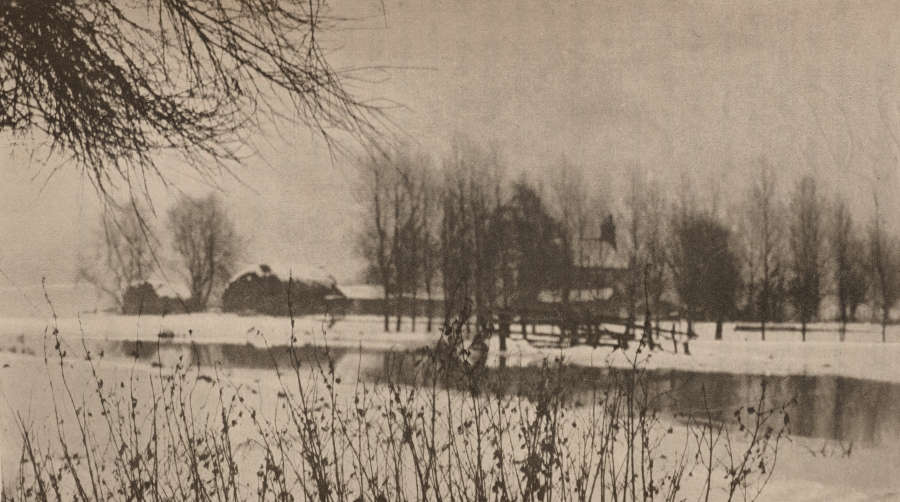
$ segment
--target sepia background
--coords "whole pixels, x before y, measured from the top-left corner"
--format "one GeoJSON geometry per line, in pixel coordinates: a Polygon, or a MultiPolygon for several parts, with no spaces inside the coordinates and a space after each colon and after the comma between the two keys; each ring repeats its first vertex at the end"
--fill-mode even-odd
{"type": "MultiPolygon", "coordinates": [[[[134,427],[111,441],[122,449],[90,445],[148,480],[157,495],[168,481],[182,489],[207,483],[177,471],[174,482],[129,456],[143,444],[159,446],[136,422],[159,414],[187,431],[195,425],[178,406],[214,412],[196,423],[207,436],[230,445],[229,422],[243,442],[232,453],[213,448],[213,476],[240,464],[242,489],[284,475],[269,458],[298,458],[294,435],[314,430],[327,445],[295,474],[299,478],[325,466],[325,486],[351,485],[336,457],[349,464],[362,499],[383,502],[356,472],[365,455],[351,458],[352,441],[324,424],[321,408],[303,408],[293,393],[306,385],[339,416],[362,421],[370,450],[368,462],[395,454],[397,500],[426,499],[505,472],[528,479],[518,488],[538,499],[528,482],[545,482],[566,501],[568,482],[556,470],[562,452],[578,456],[597,427],[618,450],[603,450],[600,462],[610,462],[610,490],[626,499],[660,499],[652,489],[638,494],[634,452],[642,455],[640,469],[656,465],[675,494],[685,465],[679,463],[720,437],[717,453],[745,470],[701,455],[684,484],[689,499],[732,500],[737,488],[768,488],[761,500],[900,500],[900,2],[824,1],[335,1],[328,4],[342,21],[319,36],[347,91],[381,108],[387,120],[377,125],[384,151],[338,135],[337,150],[302,121],[262,122],[249,139],[255,151],[228,169],[206,173],[162,153],[152,159],[163,175],[136,189],[121,180],[104,195],[65,153],[48,149],[39,134],[0,134],[0,496],[12,499],[11,483],[54,478],[53,462],[72,458],[46,447],[44,470],[22,476],[13,469],[26,437],[90,450],[88,442],[103,436],[106,398],[132,412],[119,412],[117,424],[134,427]],[[118,237],[141,234],[127,211],[115,213],[101,195],[124,202],[132,195],[157,235],[153,271],[116,282],[116,292],[100,292],[104,267],[114,260],[92,260],[122,243],[106,234],[105,217],[119,218],[118,237]],[[428,428],[397,419],[432,412],[431,441],[445,442],[442,451],[517,440],[494,424],[490,438],[469,424],[493,407],[523,422],[551,409],[564,419],[545,421],[485,472],[446,460],[428,443],[428,428]],[[218,216],[229,247],[201,302],[190,290],[174,220],[207,211],[218,216]],[[429,454],[447,477],[423,488],[405,449],[429,454]],[[317,427],[287,431],[259,427],[245,416],[277,417],[285,408],[317,427]],[[393,225],[389,264],[379,263],[377,234],[385,220],[393,225]],[[158,395],[154,383],[178,380],[192,391],[158,395]],[[398,414],[381,412],[399,401],[400,389],[414,406],[398,414]],[[444,412],[457,421],[434,437],[435,416],[444,412]],[[599,384],[620,400],[595,408],[599,384]],[[381,222],[375,214],[391,196],[396,213],[381,222]],[[276,368],[296,370],[296,381],[285,384],[276,368]],[[278,447],[260,446],[261,437],[279,437],[278,447]],[[152,290],[153,308],[146,308],[141,288],[152,290]],[[548,454],[546,471],[528,471],[548,454]],[[223,409],[224,395],[243,405],[223,409]]],[[[167,451],[174,466],[198,453],[173,439],[167,451]]]]}
{"type": "MultiPolygon", "coordinates": [[[[691,179],[697,198],[717,197],[726,211],[755,171],[754,162],[764,156],[778,172],[785,187],[801,174],[815,172],[825,192],[845,192],[861,217],[872,209],[872,188],[882,191],[885,209],[896,213],[897,165],[900,148],[900,57],[900,7],[891,2],[416,2],[377,2],[336,2],[332,9],[355,18],[354,28],[327,35],[335,67],[384,67],[368,74],[359,92],[398,103],[391,116],[409,140],[440,161],[455,134],[481,139],[498,145],[510,173],[524,172],[536,183],[548,183],[562,158],[583,167],[592,189],[621,199],[628,172],[638,167],[675,188],[685,176],[691,179]]],[[[343,159],[332,160],[327,149],[307,131],[267,132],[259,153],[234,173],[240,182],[226,176],[214,181],[225,190],[239,229],[252,240],[252,255],[278,263],[311,263],[325,268],[340,281],[356,280],[363,267],[353,248],[352,236],[359,213],[353,182],[358,172],[343,159]]],[[[74,282],[77,252],[88,245],[97,220],[98,204],[92,186],[76,170],[59,167],[60,158],[31,157],[26,144],[16,148],[9,137],[2,139],[0,234],[5,238],[0,254],[4,288],[33,286],[43,275],[51,285],[74,282]]],[[[179,188],[202,193],[208,187],[170,165],[179,188]]],[[[173,195],[154,186],[160,198],[173,195]]]]}

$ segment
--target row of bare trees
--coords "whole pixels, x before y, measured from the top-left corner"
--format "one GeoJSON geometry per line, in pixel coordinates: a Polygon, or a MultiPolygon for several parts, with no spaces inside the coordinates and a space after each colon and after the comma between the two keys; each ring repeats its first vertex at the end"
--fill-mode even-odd
{"type": "MultiPolygon", "coordinates": [[[[628,272],[622,288],[630,321],[643,317],[646,324],[671,316],[673,306],[691,329],[693,319],[716,320],[718,338],[725,320],[740,318],[759,321],[763,340],[770,323],[792,318],[800,322],[804,341],[808,323],[819,318],[824,297],[834,296],[843,340],[847,323],[856,318],[859,306],[867,304],[879,311],[883,330],[900,295],[900,241],[889,232],[878,206],[867,226],[856,222],[845,198],[825,198],[813,177],[801,177],[787,195],[780,192],[775,168],[763,158],[740,206],[726,214],[713,204],[704,206],[690,184],[684,183],[672,198],[659,182],[635,168],[615,210],[619,236],[609,215],[615,198],[592,186],[609,185],[611,180],[587,180],[581,170],[564,159],[553,168],[549,194],[523,178],[509,182],[499,150],[458,139],[438,166],[427,156],[404,148],[365,161],[361,192],[366,210],[359,248],[369,264],[369,279],[383,287],[386,305],[384,323],[387,330],[391,312],[397,316],[395,329],[400,329],[402,312],[410,311],[415,329],[415,298],[422,290],[430,300],[440,289],[447,314],[469,306],[479,327],[500,314],[523,310],[536,302],[541,291],[553,289],[562,305],[570,302],[574,289],[583,287],[586,265],[606,265],[605,252],[616,255],[610,263],[628,272]]],[[[431,330],[431,312],[426,315],[431,330]]]]}
{"type": "Polygon", "coordinates": [[[822,194],[813,176],[799,178],[786,198],[778,191],[776,169],[762,158],[742,203],[727,217],[714,207],[700,208],[696,202],[697,194],[687,186],[681,186],[678,201],[670,203],[659,185],[635,168],[621,210],[626,227],[625,240],[628,271],[629,318],[635,319],[639,304],[643,303],[645,319],[661,313],[663,297],[672,293],[689,325],[694,318],[701,317],[717,321],[717,336],[721,336],[723,319],[739,317],[759,321],[763,340],[769,322],[786,320],[791,315],[800,322],[804,341],[808,323],[818,318],[824,297],[833,295],[841,324],[840,337],[844,340],[847,323],[856,319],[859,306],[867,304],[880,315],[883,340],[891,311],[900,299],[900,240],[889,231],[876,197],[875,210],[867,226],[855,221],[846,199],[836,194],[830,200],[822,194]]]}
{"type": "MultiPolygon", "coordinates": [[[[359,249],[368,264],[368,278],[383,287],[385,304],[384,327],[390,329],[390,314],[396,315],[395,329],[400,329],[403,311],[409,312],[415,330],[417,294],[424,292],[429,308],[436,291],[441,290],[446,314],[470,309],[479,327],[489,322],[498,311],[510,311],[534,303],[547,280],[555,281],[564,262],[565,234],[537,189],[523,179],[507,184],[498,150],[459,140],[438,168],[426,156],[403,150],[373,157],[363,164],[361,191],[366,218],[360,234],[359,249]]],[[[427,329],[432,329],[432,312],[425,312],[427,329]]]]}
{"type": "Polygon", "coordinates": [[[776,170],[764,159],[760,159],[757,178],[747,193],[745,214],[747,257],[745,268],[749,284],[750,311],[761,323],[764,340],[767,322],[784,319],[786,304],[792,303],[805,341],[806,324],[817,317],[824,297],[832,294],[839,314],[841,341],[845,337],[847,323],[856,319],[859,307],[867,303],[880,314],[883,339],[891,312],[900,297],[900,241],[888,230],[876,197],[875,210],[867,223],[861,223],[854,219],[847,199],[838,194],[829,198],[821,193],[814,177],[806,176],[798,180],[786,204],[778,195],[776,170]]]}
{"type": "MultiPolygon", "coordinates": [[[[435,253],[437,197],[433,180],[434,170],[426,157],[399,150],[393,154],[373,156],[364,166],[361,178],[361,190],[365,195],[366,224],[359,239],[359,251],[368,261],[367,277],[382,286],[384,293],[384,330],[390,331],[390,311],[386,306],[393,305],[397,312],[396,329],[400,330],[403,302],[408,296],[413,306],[421,284],[424,288],[429,305],[434,288],[437,257],[435,253]]],[[[426,313],[428,329],[432,328],[431,313],[426,313]]],[[[411,321],[414,329],[416,316],[412,315],[411,321]]]]}
{"type": "MultiPolygon", "coordinates": [[[[556,292],[561,303],[568,304],[573,290],[577,288],[580,300],[599,300],[609,278],[597,277],[595,285],[578,276],[592,265],[603,267],[606,253],[617,253],[615,226],[604,201],[591,194],[582,170],[562,159],[549,197],[523,177],[511,183],[504,178],[504,167],[498,151],[459,139],[437,169],[427,157],[402,150],[390,155],[374,157],[364,164],[363,193],[367,219],[361,232],[360,249],[369,264],[369,278],[383,287],[385,303],[384,326],[388,330],[391,311],[396,315],[395,329],[400,329],[403,302],[415,302],[415,294],[423,285],[429,299],[434,289],[434,277],[439,277],[447,315],[470,308],[479,329],[499,316],[523,313],[538,302],[542,290],[556,292]],[[585,299],[585,284],[597,290],[585,299]]],[[[664,316],[664,295],[675,287],[689,318],[712,315],[721,322],[731,316],[740,280],[737,261],[731,248],[730,231],[706,212],[685,208],[673,219],[663,191],[635,177],[627,203],[628,236],[620,253],[627,253],[629,314],[632,321],[638,316],[638,306],[643,304],[645,319],[664,316]]]]}
{"type": "Polygon", "coordinates": [[[214,193],[202,197],[180,196],[166,213],[166,227],[172,254],[162,254],[161,236],[155,224],[156,218],[151,210],[133,200],[123,205],[109,207],[102,212],[99,234],[91,256],[82,256],[77,278],[92,285],[121,312],[128,311],[129,293],[155,279],[171,283],[182,281],[190,295],[178,299],[185,311],[201,311],[207,308],[214,293],[227,284],[244,249],[245,241],[238,235],[221,199],[214,193]]]}

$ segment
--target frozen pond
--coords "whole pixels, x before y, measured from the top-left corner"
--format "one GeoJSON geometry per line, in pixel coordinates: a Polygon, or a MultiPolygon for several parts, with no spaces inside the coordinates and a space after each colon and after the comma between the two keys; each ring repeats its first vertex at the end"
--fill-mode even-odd
{"type": "MultiPolygon", "coordinates": [[[[727,420],[738,407],[758,404],[762,386],[766,385],[766,404],[776,406],[794,400],[796,404],[790,408],[790,432],[795,435],[871,445],[891,444],[900,440],[900,384],[829,375],[798,375],[780,376],[655,369],[645,371],[646,390],[661,411],[672,416],[706,416],[707,408],[716,420],[727,420]]],[[[287,369],[291,364],[291,348],[285,345],[266,347],[249,344],[208,343],[194,344],[176,341],[146,342],[110,340],[102,343],[106,356],[118,359],[136,357],[144,363],[170,366],[179,362],[206,367],[258,370],[287,369]]],[[[327,349],[339,370],[347,377],[359,376],[374,383],[389,378],[406,383],[416,383],[423,357],[402,349],[338,346],[327,349]]],[[[630,370],[618,368],[568,366],[560,372],[575,401],[587,402],[589,393],[610,378],[624,378],[630,370]]],[[[487,377],[494,383],[502,381],[506,391],[526,390],[539,375],[534,366],[513,366],[503,369],[489,368],[487,377]]],[[[301,345],[294,348],[294,358],[303,365],[325,362],[325,348],[317,345],[301,345]]]]}

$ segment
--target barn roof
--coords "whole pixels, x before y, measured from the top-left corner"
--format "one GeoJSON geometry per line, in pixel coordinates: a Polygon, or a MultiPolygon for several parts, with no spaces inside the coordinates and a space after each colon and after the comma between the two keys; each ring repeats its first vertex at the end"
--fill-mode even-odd
{"type": "Polygon", "coordinates": [[[191,296],[189,288],[178,279],[169,279],[157,276],[152,276],[145,281],[137,281],[130,286],[137,286],[145,282],[150,284],[154,289],[155,293],[160,297],[165,297],[187,299],[191,296]]]}
{"type": "Polygon", "coordinates": [[[348,299],[367,300],[383,299],[384,295],[383,287],[377,285],[363,284],[355,284],[353,285],[341,285],[337,287],[348,299]]]}
{"type": "Polygon", "coordinates": [[[286,281],[290,278],[297,281],[309,282],[322,284],[330,287],[336,285],[336,281],[332,275],[321,266],[289,264],[272,262],[267,262],[259,264],[249,265],[239,268],[238,272],[233,275],[229,282],[233,282],[236,279],[248,273],[252,272],[263,276],[263,267],[267,267],[270,273],[276,276],[281,280],[286,281]]]}
{"type": "MultiPolygon", "coordinates": [[[[380,285],[364,284],[353,284],[349,285],[339,285],[338,288],[348,299],[367,300],[380,300],[384,298],[384,290],[380,285]]],[[[431,298],[434,302],[443,300],[443,293],[437,288],[432,291],[431,298]]],[[[421,300],[427,299],[427,295],[422,291],[417,292],[417,298],[421,300]]],[[[403,297],[410,297],[411,295],[407,293],[403,297]]]]}

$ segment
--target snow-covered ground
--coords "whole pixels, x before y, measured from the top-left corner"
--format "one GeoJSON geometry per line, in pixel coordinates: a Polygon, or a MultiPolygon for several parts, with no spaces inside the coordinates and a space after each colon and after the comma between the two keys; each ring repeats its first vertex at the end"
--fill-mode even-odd
{"type": "MultiPolygon", "coordinates": [[[[10,349],[39,352],[43,334],[56,325],[65,339],[74,340],[80,337],[99,342],[106,340],[133,340],[156,341],[160,332],[171,331],[177,341],[211,344],[217,343],[248,344],[259,346],[288,344],[292,331],[298,344],[362,347],[375,350],[400,350],[434,343],[439,337],[438,320],[432,333],[425,332],[425,321],[418,318],[415,332],[411,332],[409,320],[405,318],[400,332],[395,332],[392,318],[390,333],[384,331],[382,318],[371,316],[354,316],[342,319],[330,326],[328,320],[320,316],[297,317],[292,330],[290,319],[274,317],[208,313],[160,317],[154,316],[83,315],[78,318],[47,319],[33,318],[0,318],[0,351],[10,349]]],[[[695,328],[700,337],[690,342],[690,355],[685,355],[680,345],[676,355],[669,340],[661,340],[661,350],[639,356],[648,368],[769,375],[831,375],[900,383],[900,326],[888,326],[887,343],[881,343],[880,326],[860,323],[850,325],[845,342],[839,342],[836,323],[811,324],[806,343],[801,341],[799,332],[769,329],[766,341],[761,341],[759,332],[737,331],[734,324],[726,324],[722,341],[714,340],[714,324],[700,322],[695,328]]],[[[577,365],[628,367],[637,356],[635,343],[626,351],[603,347],[578,346],[561,349],[535,347],[517,336],[507,341],[507,364],[522,365],[537,364],[545,357],[562,357],[569,362],[577,365]]],[[[490,340],[490,363],[495,365],[500,354],[497,337],[490,340]]]]}
{"type": "Polygon", "coordinates": [[[421,346],[438,340],[437,328],[430,334],[425,332],[422,320],[416,332],[410,332],[408,321],[404,320],[404,330],[397,332],[384,332],[381,318],[365,316],[349,317],[330,325],[329,319],[322,316],[303,316],[295,319],[293,325],[288,317],[246,316],[218,313],[203,313],[163,316],[134,316],[91,314],[59,319],[19,318],[0,318],[0,348],[3,340],[39,338],[56,327],[66,339],[84,338],[90,340],[131,340],[156,341],[160,333],[172,332],[175,341],[211,344],[217,343],[246,344],[257,346],[288,344],[292,333],[297,344],[352,346],[364,345],[368,348],[398,348],[421,346]]]}
{"type": "MultiPolygon", "coordinates": [[[[900,464],[900,450],[888,446],[877,448],[856,447],[848,457],[839,446],[820,439],[791,437],[781,448],[775,474],[759,501],[811,501],[834,500],[867,501],[900,500],[900,480],[896,475],[896,466],[900,464]]],[[[0,353],[0,397],[4,401],[0,413],[0,454],[2,458],[4,482],[9,487],[15,478],[17,458],[21,448],[21,440],[16,423],[17,414],[42,434],[55,434],[52,425],[52,404],[55,399],[63,407],[68,405],[64,395],[53,395],[48,383],[52,379],[59,392],[58,366],[48,370],[42,358],[20,354],[0,353]]],[[[225,372],[224,377],[236,383],[244,383],[259,391],[259,401],[269,406],[278,402],[275,396],[278,386],[270,372],[239,370],[225,372]]],[[[111,383],[132,378],[144,381],[149,374],[158,370],[145,365],[134,365],[105,359],[100,365],[100,377],[111,383]]],[[[66,365],[69,382],[79,397],[82,389],[91,389],[90,376],[86,361],[74,358],[66,365]]],[[[216,395],[214,390],[198,379],[197,398],[204,401],[206,394],[216,395]]],[[[685,494],[695,499],[697,479],[685,479],[685,494]]],[[[352,393],[354,381],[346,380],[339,392],[352,393]]],[[[680,444],[663,443],[661,452],[671,447],[676,452],[680,444]]],[[[671,437],[680,437],[684,434],[679,424],[673,423],[676,433],[671,437]]],[[[147,396],[140,396],[141,403],[146,403],[147,396]]],[[[713,496],[722,494],[717,489],[713,496]]]]}
{"type": "MultiPolygon", "coordinates": [[[[746,333],[727,330],[723,340],[717,341],[704,334],[706,326],[700,325],[701,337],[689,343],[690,355],[685,355],[680,344],[676,355],[670,341],[663,340],[661,350],[637,354],[638,344],[632,344],[628,350],[614,350],[608,347],[594,348],[582,345],[560,349],[536,348],[521,339],[509,340],[507,346],[507,362],[514,364],[531,364],[546,357],[561,357],[569,363],[586,366],[630,367],[637,357],[647,369],[662,369],[768,375],[830,375],[900,383],[900,342],[892,341],[885,343],[871,339],[864,341],[854,341],[849,336],[847,341],[827,340],[812,336],[807,342],[800,342],[799,334],[783,332],[781,336],[771,336],[764,342],[756,338],[744,338],[746,333]]],[[[491,340],[492,360],[497,358],[498,340],[491,340]]]]}
{"type": "MultiPolygon", "coordinates": [[[[45,336],[56,326],[66,341],[75,342],[81,337],[94,342],[133,340],[156,341],[161,331],[171,331],[179,342],[246,344],[261,347],[288,343],[293,329],[288,318],[250,317],[220,314],[155,317],[92,315],[56,320],[26,318],[0,319],[0,395],[3,399],[0,445],[4,455],[4,476],[10,481],[9,454],[18,448],[14,414],[35,417],[47,416],[47,370],[40,355],[45,336]]],[[[813,331],[805,343],[800,341],[800,333],[769,331],[766,342],[759,341],[759,333],[738,331],[728,324],[723,341],[713,340],[714,326],[707,324],[697,325],[700,337],[690,343],[691,355],[673,354],[670,343],[663,343],[663,350],[639,355],[650,368],[761,374],[837,375],[900,383],[900,327],[889,327],[888,343],[881,343],[877,325],[853,324],[845,342],[839,342],[836,331],[813,331]]],[[[794,437],[785,447],[774,478],[761,500],[900,500],[900,484],[895,466],[900,465],[900,450],[889,445],[857,446],[847,458],[840,448],[823,439],[794,437]]],[[[327,319],[313,316],[295,319],[293,332],[298,344],[342,346],[379,350],[399,350],[434,343],[439,333],[424,333],[425,323],[419,319],[416,332],[410,332],[409,320],[404,319],[402,332],[384,332],[381,317],[353,317],[341,320],[329,327],[327,319]]],[[[581,346],[561,349],[539,349],[516,337],[508,340],[507,365],[538,364],[543,358],[562,356],[572,364],[628,366],[635,356],[636,344],[626,351],[581,346]]],[[[130,375],[132,363],[107,359],[102,362],[108,370],[130,375]]],[[[354,357],[337,367],[340,374],[354,375],[361,363],[354,357]]],[[[496,338],[490,341],[490,364],[496,364],[499,354],[496,338]]],[[[85,362],[72,359],[72,371],[84,377],[85,362]]],[[[251,370],[230,372],[233,378],[254,378],[251,370]]],[[[817,323],[813,328],[819,330],[835,326],[817,323]]],[[[380,364],[377,358],[361,364],[380,364]]]]}

